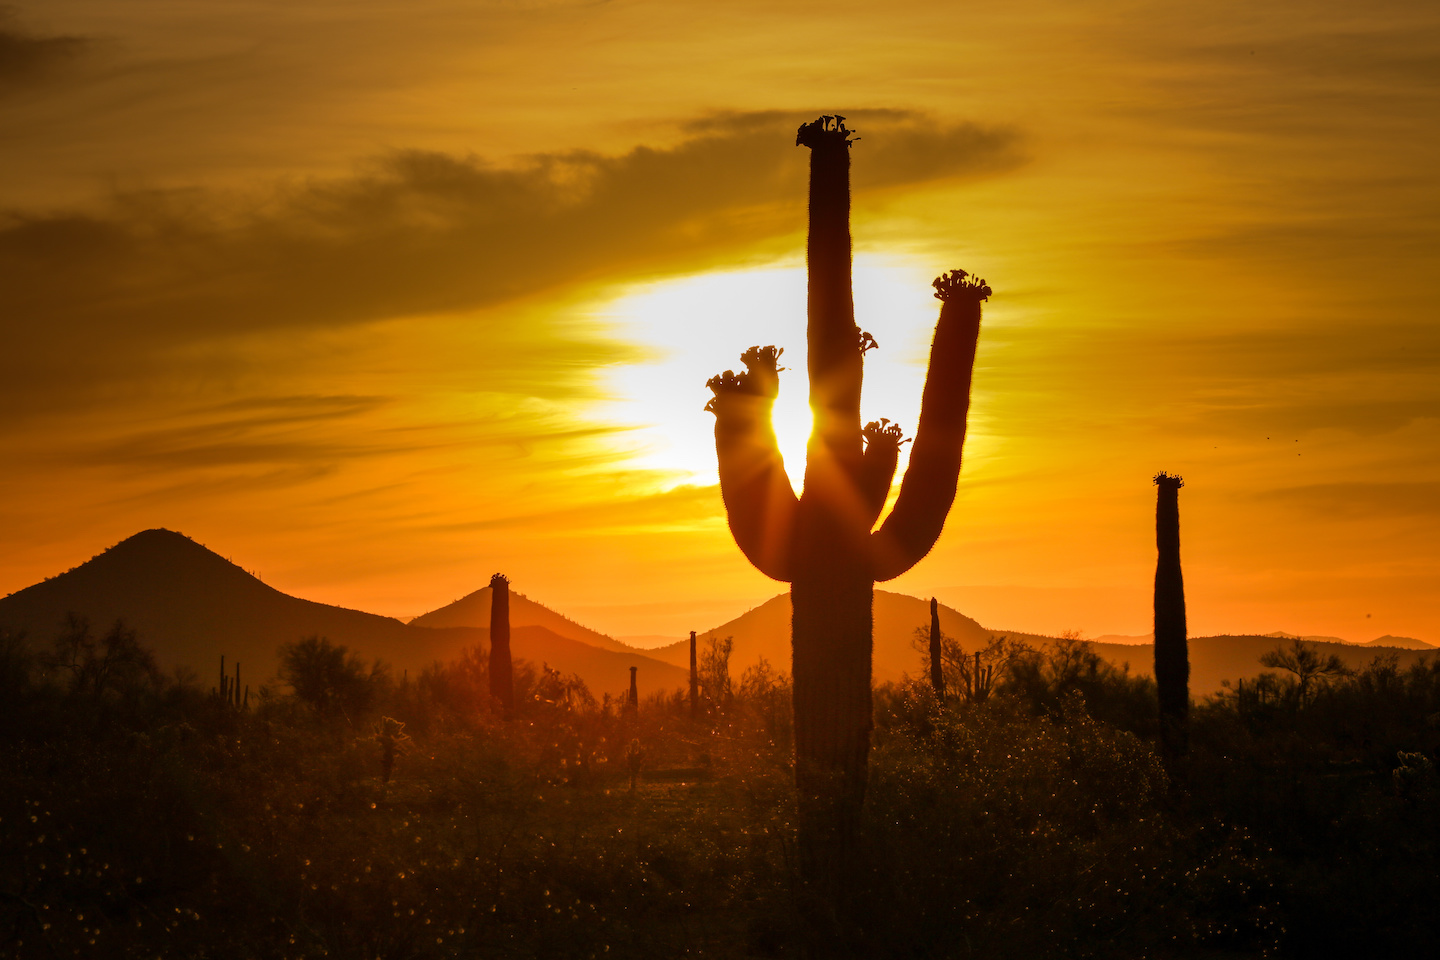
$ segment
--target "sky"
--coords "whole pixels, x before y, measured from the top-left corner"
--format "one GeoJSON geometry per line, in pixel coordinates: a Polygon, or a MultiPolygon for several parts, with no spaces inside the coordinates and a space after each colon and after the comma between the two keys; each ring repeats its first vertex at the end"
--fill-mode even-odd
{"type": "Polygon", "coordinates": [[[958,266],[989,280],[960,493],[934,552],[885,588],[944,601],[994,629],[1136,635],[1150,630],[1155,472],[1182,473],[1182,547],[1191,635],[1282,630],[1362,641],[1388,634],[1440,641],[1440,7],[1429,3],[1234,2],[790,3],[595,2],[27,0],[0,10],[0,594],[63,571],[143,528],[177,529],[297,596],[398,616],[419,615],[509,574],[517,590],[612,636],[678,635],[715,626],[785,589],[748,566],[724,526],[704,381],[758,342],[787,348],[776,426],[796,477],[806,429],[803,320],[806,151],[792,144],[799,122],[841,112],[862,138],[853,147],[857,320],[881,345],[868,355],[864,414],[914,425],[937,306],[928,281],[958,266]]]}

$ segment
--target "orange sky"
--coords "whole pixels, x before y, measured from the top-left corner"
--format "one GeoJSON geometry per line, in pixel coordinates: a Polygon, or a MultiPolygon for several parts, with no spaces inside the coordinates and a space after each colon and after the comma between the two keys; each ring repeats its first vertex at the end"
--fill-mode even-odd
{"type": "MultiPolygon", "coordinates": [[[[776,342],[802,357],[804,151],[792,146],[795,125],[822,112],[844,112],[863,137],[855,148],[858,319],[882,344],[869,358],[865,413],[914,424],[936,272],[960,265],[991,281],[961,493],[936,552],[889,588],[940,598],[995,628],[1137,634],[1149,630],[1154,471],[1182,472],[1182,540],[1192,633],[1284,630],[1366,640],[1389,632],[1440,643],[1440,324],[1440,8],[1426,3],[794,3],[334,2],[45,0],[9,6],[0,30],[0,592],[22,588],[148,526],[177,528],[299,596],[397,615],[420,614],[508,573],[524,593],[612,635],[670,634],[711,627],[781,589],[747,566],[726,532],[714,476],[704,381],[754,342],[776,342]]],[[[781,436],[803,437],[803,379],[782,376],[781,436]]]]}

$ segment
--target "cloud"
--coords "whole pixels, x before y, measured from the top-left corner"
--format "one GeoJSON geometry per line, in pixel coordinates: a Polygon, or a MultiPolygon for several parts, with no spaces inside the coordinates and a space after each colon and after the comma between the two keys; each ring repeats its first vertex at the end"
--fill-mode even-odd
{"type": "Polygon", "coordinates": [[[1256,498],[1266,502],[1290,507],[1308,515],[1324,516],[1332,520],[1366,520],[1378,518],[1405,518],[1414,522],[1423,520],[1426,526],[1433,526],[1439,519],[1435,514],[1435,504],[1440,497],[1440,481],[1352,481],[1292,486],[1257,493],[1256,498]]]}
{"type": "Polygon", "coordinates": [[[14,17],[4,8],[0,8],[0,95],[10,89],[31,85],[55,74],[58,70],[84,53],[90,44],[85,38],[71,36],[44,36],[25,31],[14,23],[14,17]]]}
{"type": "MultiPolygon", "coordinates": [[[[150,379],[167,352],[253,334],[273,338],[350,329],[394,318],[489,308],[601,282],[694,268],[803,227],[805,156],[789,139],[799,114],[720,114],[696,125],[689,139],[667,149],[639,147],[616,157],[581,150],[537,155],[513,167],[433,152],[399,151],[372,161],[349,178],[309,180],[238,198],[199,190],[118,194],[96,209],[47,212],[12,210],[0,217],[0,306],[10,347],[0,362],[0,392],[15,410],[42,410],[59,395],[136,372],[150,379]]],[[[880,190],[944,178],[996,172],[1020,163],[1014,131],[938,122],[910,113],[883,111],[857,116],[884,148],[858,144],[857,191],[880,190]]],[[[558,331],[543,320],[527,331],[503,331],[518,366],[527,348],[545,352],[558,331]]],[[[489,310],[475,322],[503,326],[505,312],[489,310]]]]}

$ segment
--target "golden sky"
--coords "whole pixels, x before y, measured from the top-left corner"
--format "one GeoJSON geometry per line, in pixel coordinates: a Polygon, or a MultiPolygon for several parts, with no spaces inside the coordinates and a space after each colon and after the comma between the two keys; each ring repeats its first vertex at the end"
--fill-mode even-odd
{"type": "MultiPolygon", "coordinates": [[[[747,565],[729,538],[717,490],[704,381],[753,343],[776,343],[803,358],[805,150],[793,147],[794,127],[820,113],[844,113],[863,138],[853,147],[858,320],[882,345],[868,356],[865,413],[913,427],[935,308],[928,279],[957,266],[990,280],[961,491],[936,551],[888,589],[940,598],[996,629],[1146,633],[1154,563],[1152,474],[1181,472],[1182,545],[1192,634],[1283,630],[1367,640],[1387,633],[1440,640],[1440,7],[1432,3],[785,3],[168,0],[27,0],[0,12],[0,593],[19,589],[148,526],[177,528],[299,596],[395,615],[418,615],[508,573],[519,591],[616,636],[704,630],[781,590],[747,565]]],[[[777,426],[792,456],[801,456],[806,415],[802,364],[783,375],[777,426]]]]}

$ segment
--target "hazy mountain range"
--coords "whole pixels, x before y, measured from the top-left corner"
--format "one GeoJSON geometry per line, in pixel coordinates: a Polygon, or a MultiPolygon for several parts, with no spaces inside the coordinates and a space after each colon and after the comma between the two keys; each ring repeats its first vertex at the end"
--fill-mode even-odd
{"type": "MultiPolygon", "coordinates": [[[[165,668],[193,669],[202,679],[216,672],[220,655],[242,663],[246,680],[254,686],[275,676],[278,646],[316,633],[414,675],[431,663],[457,658],[468,646],[487,645],[491,592],[488,586],[409,622],[297,598],[273,589],[233,563],[177,532],[160,529],[141,532],[69,571],[0,599],[0,628],[21,631],[43,644],[62,630],[70,613],[87,619],[98,632],[120,619],[137,631],[165,668]]],[[[512,590],[510,610],[514,656],[580,676],[596,694],[626,689],[631,665],[638,667],[642,690],[675,689],[688,684],[689,639],[641,650],[578,623],[512,590]]],[[[922,655],[916,645],[916,628],[929,628],[929,600],[876,590],[874,604],[874,677],[879,683],[922,672],[922,655]]],[[[736,680],[763,657],[778,671],[789,671],[790,598],[785,592],[726,623],[698,634],[702,645],[716,637],[734,637],[731,670],[736,680]]],[[[1276,634],[1190,638],[1192,691],[1197,697],[1220,689],[1220,681],[1259,674],[1258,656],[1294,636],[1276,634]]],[[[1405,666],[1433,647],[1418,640],[1386,636],[1361,645],[1323,637],[1303,638],[1354,667],[1363,666],[1379,652],[1393,653],[1405,666]]],[[[1038,635],[992,630],[942,604],[939,608],[942,630],[973,651],[1001,634],[1039,645],[1051,640],[1038,635]]],[[[1104,636],[1091,642],[1101,655],[1138,673],[1151,672],[1150,637],[1104,636]]]]}

